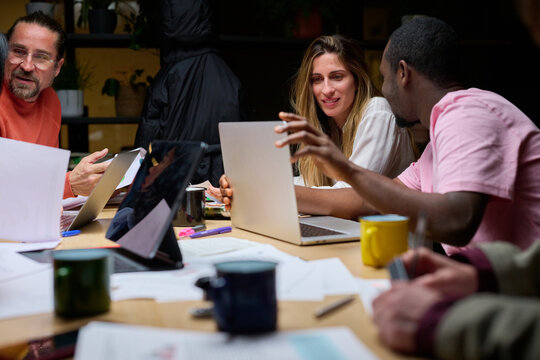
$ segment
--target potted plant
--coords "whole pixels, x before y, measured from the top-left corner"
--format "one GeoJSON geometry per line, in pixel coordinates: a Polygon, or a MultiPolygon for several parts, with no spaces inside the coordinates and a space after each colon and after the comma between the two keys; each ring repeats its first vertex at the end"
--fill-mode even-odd
{"type": "Polygon", "coordinates": [[[102,89],[102,94],[116,97],[115,98],[115,103],[116,115],[119,117],[139,117],[142,111],[147,88],[151,83],[153,77],[149,76],[143,77],[144,69],[136,69],[129,76],[127,71],[120,72],[122,75],[122,79],[110,78],[106,79],[102,89]]]}
{"type": "Polygon", "coordinates": [[[81,10],[80,15],[77,21],[77,26],[84,28],[88,26],[91,33],[113,33],[117,24],[117,16],[116,11],[118,4],[118,0],[77,0],[76,3],[81,3],[81,10]]]}
{"type": "Polygon", "coordinates": [[[60,73],[54,82],[53,86],[60,100],[63,117],[75,117],[82,116],[84,112],[84,101],[83,90],[91,86],[92,77],[92,73],[87,65],[82,66],[75,63],[65,63],[62,67],[60,73]]]}
{"type": "Polygon", "coordinates": [[[148,47],[157,42],[154,32],[155,10],[155,6],[151,2],[151,0],[139,0],[135,1],[128,1],[119,3],[117,14],[124,20],[124,31],[130,35],[130,42],[129,49],[138,50],[142,47],[148,47]]]}
{"type": "Polygon", "coordinates": [[[30,0],[30,2],[26,4],[26,14],[28,15],[35,12],[40,11],[52,18],[54,17],[54,9],[56,1],[57,0],[30,0]]]}

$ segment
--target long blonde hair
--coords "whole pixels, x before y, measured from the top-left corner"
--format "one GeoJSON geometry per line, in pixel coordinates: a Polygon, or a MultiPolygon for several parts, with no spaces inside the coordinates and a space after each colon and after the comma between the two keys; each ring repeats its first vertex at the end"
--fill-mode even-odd
{"type": "MultiPolygon", "coordinates": [[[[320,36],[311,43],[305,53],[300,67],[298,71],[292,88],[290,102],[296,113],[307,118],[312,125],[329,136],[347,157],[351,156],[357,128],[361,120],[369,100],[373,97],[379,95],[378,91],[369,76],[363,50],[357,42],[339,35],[320,36]],[[351,72],[355,79],[358,88],[355,97],[351,110],[341,131],[333,121],[325,115],[318,105],[313,94],[311,80],[314,59],[325,53],[336,54],[341,63],[351,72]]],[[[334,182],[322,173],[316,166],[311,157],[304,157],[299,160],[297,166],[306,186],[331,186],[334,182]]]]}

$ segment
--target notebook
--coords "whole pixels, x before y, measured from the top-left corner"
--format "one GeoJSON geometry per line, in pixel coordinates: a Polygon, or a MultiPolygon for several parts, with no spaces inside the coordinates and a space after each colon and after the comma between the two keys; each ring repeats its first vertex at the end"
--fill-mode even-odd
{"type": "Polygon", "coordinates": [[[292,166],[289,160],[290,156],[289,148],[275,148],[275,141],[286,136],[283,134],[275,134],[274,129],[282,121],[268,121],[264,122],[235,122],[219,123],[219,129],[225,173],[230,180],[234,195],[231,211],[231,221],[233,226],[299,245],[312,245],[332,242],[355,241],[360,240],[360,223],[329,216],[315,216],[299,218],[294,188],[292,166]]]}
{"type": "Polygon", "coordinates": [[[61,223],[61,231],[77,229],[89,223],[95,219],[103,209],[135,159],[139,153],[139,149],[127,152],[121,153],[115,156],[99,181],[96,185],[86,201],[78,212],[66,212],[62,214],[61,223]]]}

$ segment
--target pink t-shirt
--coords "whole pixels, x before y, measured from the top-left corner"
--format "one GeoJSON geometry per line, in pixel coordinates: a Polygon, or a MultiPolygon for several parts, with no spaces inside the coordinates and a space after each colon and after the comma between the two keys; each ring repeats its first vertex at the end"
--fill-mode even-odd
{"type": "MultiPolygon", "coordinates": [[[[418,161],[407,168],[398,178],[408,187],[426,192],[446,193],[464,191],[483,193],[491,196],[481,223],[470,244],[500,240],[511,242],[524,249],[536,240],[540,240],[540,131],[524,113],[498,94],[473,88],[448,93],[433,107],[431,115],[430,132],[431,141],[418,161]]],[[[448,254],[457,252],[459,248],[443,244],[448,254]]]]}

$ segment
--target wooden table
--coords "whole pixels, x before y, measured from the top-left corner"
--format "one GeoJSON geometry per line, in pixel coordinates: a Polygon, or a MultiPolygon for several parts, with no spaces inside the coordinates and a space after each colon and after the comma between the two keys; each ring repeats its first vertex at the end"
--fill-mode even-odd
{"type": "MultiPolygon", "coordinates": [[[[93,320],[110,321],[142,325],[205,331],[217,331],[213,319],[195,319],[190,316],[189,309],[193,307],[203,305],[203,301],[184,301],[165,303],[157,303],[152,300],[126,300],[112,303],[111,311],[103,315],[72,320],[58,318],[52,313],[9,319],[0,321],[0,347],[22,341],[54,334],[77,328],[93,320]]],[[[320,319],[314,317],[315,310],[341,296],[329,296],[320,302],[280,301],[278,307],[278,329],[283,330],[290,330],[334,326],[347,326],[377,355],[383,359],[412,359],[395,353],[383,346],[377,338],[377,330],[371,319],[364,310],[360,299],[358,298],[350,304],[320,319]]],[[[354,276],[366,278],[388,278],[387,270],[368,267],[362,264],[359,242],[331,244],[302,247],[234,228],[229,236],[270,244],[281,250],[306,260],[310,260],[335,257],[340,258],[354,276]]],[[[106,245],[111,243],[104,235],[116,209],[105,209],[98,220],[84,227],[80,235],[63,239],[57,249],[67,249],[91,247],[106,245]]],[[[206,220],[207,229],[230,225],[230,221],[220,220],[206,220]]]]}

